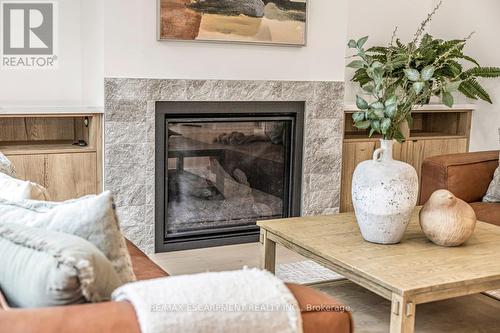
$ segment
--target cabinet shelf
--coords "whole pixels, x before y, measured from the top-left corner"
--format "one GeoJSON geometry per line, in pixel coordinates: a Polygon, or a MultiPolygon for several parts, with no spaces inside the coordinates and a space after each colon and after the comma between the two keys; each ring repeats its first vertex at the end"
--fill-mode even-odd
{"type": "Polygon", "coordinates": [[[96,149],[92,147],[81,147],[73,144],[73,141],[65,140],[57,140],[53,141],[39,141],[1,142],[0,145],[0,151],[7,156],[14,155],[28,155],[45,154],[68,153],[73,153],[96,152],[96,149]]]}

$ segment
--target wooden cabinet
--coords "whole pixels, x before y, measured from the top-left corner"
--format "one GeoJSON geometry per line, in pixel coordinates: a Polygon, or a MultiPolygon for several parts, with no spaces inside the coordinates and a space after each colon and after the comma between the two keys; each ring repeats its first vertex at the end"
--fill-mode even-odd
{"type": "MultiPolygon", "coordinates": [[[[471,113],[473,108],[469,106],[456,109],[443,109],[433,110],[431,106],[427,106],[426,109],[416,111],[414,124],[407,130],[407,141],[395,144],[393,154],[395,159],[411,164],[415,168],[420,179],[422,162],[427,158],[440,155],[468,152],[471,121],[471,113]]],[[[351,197],[352,175],[357,165],[361,162],[372,158],[373,152],[380,146],[379,138],[369,138],[366,132],[353,128],[351,117],[353,110],[346,112],[343,152],[342,181],[341,188],[341,205],[340,210],[344,212],[353,210],[351,197]]]]}
{"type": "Polygon", "coordinates": [[[14,165],[16,170],[16,174],[19,179],[28,180],[36,183],[41,185],[45,185],[45,155],[15,155],[9,156],[8,154],[8,158],[14,165]]]}
{"type": "Polygon", "coordinates": [[[73,114],[0,115],[0,149],[12,162],[16,168],[18,178],[35,182],[47,188],[52,200],[59,201],[76,198],[86,195],[102,192],[102,145],[101,114],[73,114]],[[82,146],[74,145],[79,140],[84,140],[86,145],[82,146]]]}
{"type": "Polygon", "coordinates": [[[94,194],[98,192],[96,174],[96,153],[83,153],[79,154],[53,154],[47,156],[46,173],[46,186],[55,201],[64,200],[68,198],[75,198],[90,194],[94,194]]]}

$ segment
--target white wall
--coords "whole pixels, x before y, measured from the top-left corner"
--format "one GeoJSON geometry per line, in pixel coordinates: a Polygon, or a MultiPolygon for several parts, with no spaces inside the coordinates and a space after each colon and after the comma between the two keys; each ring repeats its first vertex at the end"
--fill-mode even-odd
{"type": "Polygon", "coordinates": [[[309,2],[308,46],[304,48],[186,42],[157,42],[156,37],[156,0],[106,0],[105,5],[105,77],[126,77],[212,79],[268,79],[291,80],[344,80],[344,46],[346,42],[347,14],[347,0],[314,0],[309,2]]]}
{"type": "Polygon", "coordinates": [[[53,105],[80,104],[82,97],[82,64],[81,57],[80,0],[57,0],[59,9],[59,68],[50,70],[0,70],[0,105],[53,105]]]}
{"type": "MultiPolygon", "coordinates": [[[[432,23],[431,29],[433,35],[449,39],[466,37],[472,31],[476,32],[472,39],[468,42],[467,53],[477,59],[482,66],[495,66],[500,67],[500,22],[499,18],[500,10],[500,0],[482,0],[478,1],[462,0],[446,1],[441,11],[432,23]]],[[[500,79],[483,80],[485,88],[489,91],[493,101],[493,105],[483,102],[477,102],[478,110],[474,112],[470,150],[475,151],[500,149],[498,128],[500,128],[500,79]]]]}
{"type": "MultiPolygon", "coordinates": [[[[389,45],[395,27],[398,27],[397,36],[404,41],[411,40],[421,23],[432,9],[434,0],[349,0],[348,35],[349,39],[358,39],[365,36],[370,36],[366,46],[368,47],[376,45],[389,45]]],[[[346,104],[354,104],[356,94],[359,90],[357,84],[350,82],[354,71],[349,68],[346,72],[346,104]]],[[[347,49],[346,53],[348,57],[354,54],[353,49],[347,49]]],[[[352,59],[346,58],[346,65],[352,59]]]]}
{"type": "Polygon", "coordinates": [[[104,8],[102,0],[81,0],[81,43],[82,65],[82,105],[104,106],[104,8]]]}

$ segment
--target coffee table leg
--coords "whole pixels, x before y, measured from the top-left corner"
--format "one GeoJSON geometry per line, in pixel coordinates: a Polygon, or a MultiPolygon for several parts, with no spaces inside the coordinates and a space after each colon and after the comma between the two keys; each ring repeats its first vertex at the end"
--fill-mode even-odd
{"type": "Polygon", "coordinates": [[[390,330],[391,333],[414,333],[415,317],[415,311],[416,307],[414,302],[406,297],[401,296],[393,293],[392,298],[390,330]]]}
{"type": "Polygon", "coordinates": [[[267,238],[267,231],[261,228],[260,239],[261,247],[260,252],[260,265],[261,269],[265,269],[274,274],[275,272],[275,267],[276,247],[276,243],[271,240],[267,238]]]}

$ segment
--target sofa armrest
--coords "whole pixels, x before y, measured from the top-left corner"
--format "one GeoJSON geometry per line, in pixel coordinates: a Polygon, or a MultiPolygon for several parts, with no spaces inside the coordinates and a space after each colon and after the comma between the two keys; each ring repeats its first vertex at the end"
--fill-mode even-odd
{"type": "Polygon", "coordinates": [[[106,302],[97,304],[87,304],[57,307],[34,309],[14,309],[0,310],[0,333],[6,332],[13,333],[86,333],[92,332],[129,333],[140,333],[140,329],[136,317],[135,311],[132,305],[126,302],[106,302]]]}
{"type": "Polygon", "coordinates": [[[459,198],[467,202],[474,202],[481,201],[487,190],[493,178],[494,173],[499,164],[499,151],[490,151],[486,152],[481,152],[445,155],[428,158],[423,162],[421,177],[420,204],[424,204],[433,192],[439,189],[447,189],[459,198]]]}

